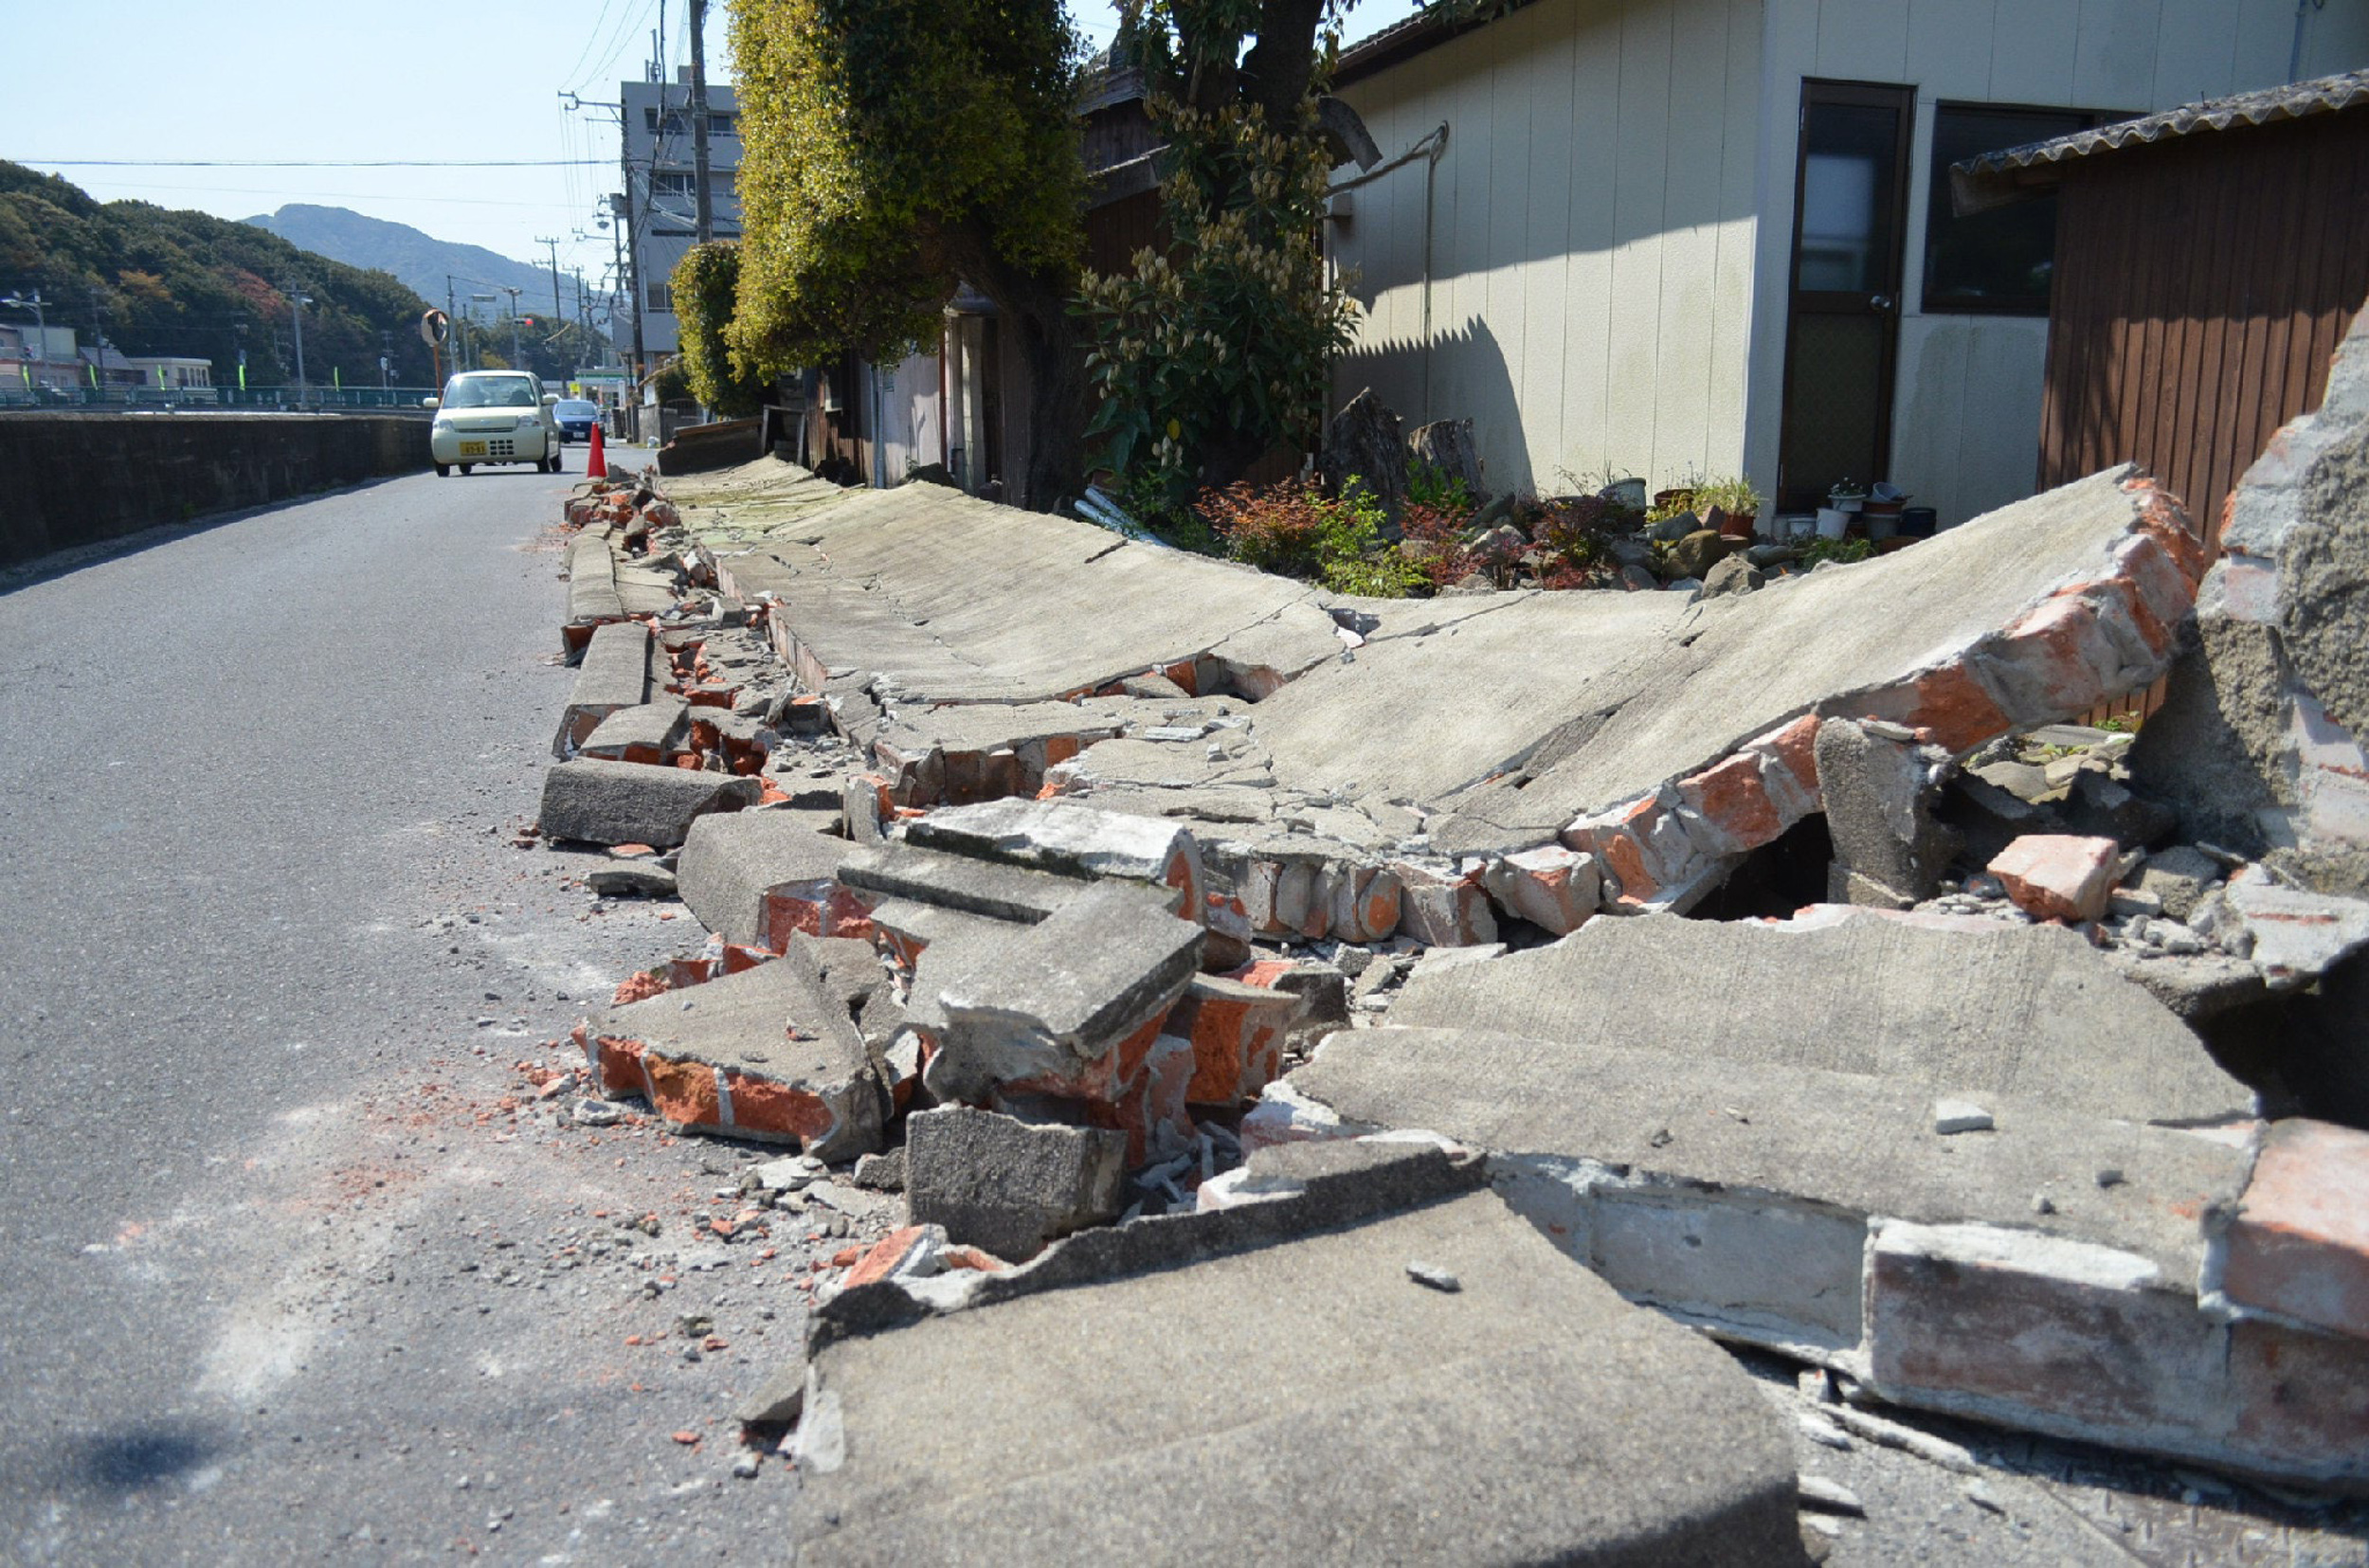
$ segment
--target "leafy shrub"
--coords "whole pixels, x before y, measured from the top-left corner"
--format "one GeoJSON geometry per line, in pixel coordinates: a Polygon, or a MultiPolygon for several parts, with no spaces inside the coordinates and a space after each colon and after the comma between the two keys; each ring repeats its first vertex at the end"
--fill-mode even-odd
{"type": "Polygon", "coordinates": [[[1413,568],[1435,588],[1448,586],[1476,569],[1473,553],[1463,536],[1469,514],[1417,501],[1410,501],[1402,512],[1401,529],[1407,547],[1402,552],[1413,568]]]}
{"type": "Polygon", "coordinates": [[[1818,537],[1796,547],[1797,561],[1805,567],[1814,567],[1822,562],[1831,560],[1845,564],[1854,564],[1870,559],[1874,552],[1872,541],[1865,539],[1834,539],[1818,537]]]}
{"type": "Polygon", "coordinates": [[[1289,481],[1262,488],[1244,482],[1203,494],[1199,509],[1233,558],[1271,572],[1319,581],[1335,591],[1380,598],[1402,597],[1427,580],[1421,568],[1388,548],[1381,535],[1385,514],[1369,490],[1352,476],[1339,499],[1327,497],[1318,491],[1289,481]]]}
{"type": "Polygon", "coordinates": [[[1476,502],[1461,477],[1451,474],[1447,469],[1417,456],[1409,460],[1407,496],[1409,504],[1464,518],[1475,509],[1476,502]]]}

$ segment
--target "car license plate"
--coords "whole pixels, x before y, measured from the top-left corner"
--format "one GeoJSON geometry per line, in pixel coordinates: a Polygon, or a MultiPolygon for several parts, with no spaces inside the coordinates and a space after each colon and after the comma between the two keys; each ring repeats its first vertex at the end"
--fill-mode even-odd
{"type": "Polygon", "coordinates": [[[487,455],[487,442],[482,441],[464,441],[460,443],[460,455],[464,458],[481,458],[487,455]]]}

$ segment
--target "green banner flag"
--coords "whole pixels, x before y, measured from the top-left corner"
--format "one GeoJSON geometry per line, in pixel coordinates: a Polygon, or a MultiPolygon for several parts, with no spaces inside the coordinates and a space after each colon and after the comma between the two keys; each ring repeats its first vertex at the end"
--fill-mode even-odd
{"type": "Polygon", "coordinates": [[[156,367],[157,384],[160,388],[167,388],[169,384],[166,367],[160,364],[156,367]]]}
{"type": "Polygon", "coordinates": [[[333,387],[338,390],[342,390],[341,367],[333,366],[333,387]]]}
{"type": "Polygon", "coordinates": [[[239,389],[244,392],[247,387],[246,364],[243,355],[237,367],[239,389]]]}

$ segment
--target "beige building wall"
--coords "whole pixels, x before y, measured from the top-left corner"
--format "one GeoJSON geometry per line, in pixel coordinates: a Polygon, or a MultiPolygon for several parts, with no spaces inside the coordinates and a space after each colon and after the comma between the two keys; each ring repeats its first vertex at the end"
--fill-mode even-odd
{"type": "Polygon", "coordinates": [[[1600,483],[1606,469],[1662,483],[1740,470],[1769,493],[1777,477],[1800,81],[1805,77],[1913,85],[1917,90],[1890,477],[1952,523],[2029,493],[2034,476],[2047,322],[2037,317],[1924,314],[1921,284],[1934,105],[1943,100],[2144,111],[2291,80],[2369,64],[2369,0],[2312,0],[2299,11],[2292,0],[1542,0],[1343,90],[1389,157],[1448,122],[1446,151],[1353,190],[1347,221],[1329,225],[1332,249],[1364,308],[1354,347],[1334,373],[1335,406],[1368,385],[1407,422],[1471,416],[1492,487],[1564,488],[1563,474],[1600,483]]]}
{"type": "Polygon", "coordinates": [[[1354,190],[1348,223],[1331,225],[1334,253],[1365,308],[1355,347],[1335,372],[1335,406],[1367,385],[1407,422],[1472,417],[1492,487],[1564,488],[1564,471],[1595,485],[1606,468],[1668,481],[1690,473],[1734,472],[1742,459],[1750,323],[1762,20],[1756,0],[1543,0],[1345,91],[1387,157],[1410,147],[1446,119],[1451,134],[1434,170],[1418,161],[1354,190]]]}
{"type": "Polygon", "coordinates": [[[2335,0],[2299,11],[2292,0],[1770,0],[1765,9],[1767,90],[1760,182],[1770,197],[1758,252],[1751,408],[1745,466],[1765,491],[1777,470],[1799,82],[1804,77],[1909,85],[1917,88],[1890,477],[1950,525],[2030,494],[2035,478],[2047,333],[2045,318],[1924,313],[1923,240],[1932,190],[1929,174],[1935,106],[1943,100],[2143,112],[2369,64],[2369,3],[2335,0]]]}

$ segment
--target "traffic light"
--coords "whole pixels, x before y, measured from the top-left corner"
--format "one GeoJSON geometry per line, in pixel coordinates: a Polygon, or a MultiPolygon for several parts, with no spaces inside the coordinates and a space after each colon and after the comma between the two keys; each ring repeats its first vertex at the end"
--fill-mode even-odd
{"type": "Polygon", "coordinates": [[[526,328],[531,330],[536,327],[536,318],[531,315],[523,318],[523,323],[526,328]]]}

